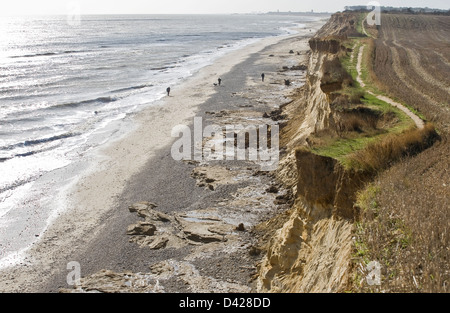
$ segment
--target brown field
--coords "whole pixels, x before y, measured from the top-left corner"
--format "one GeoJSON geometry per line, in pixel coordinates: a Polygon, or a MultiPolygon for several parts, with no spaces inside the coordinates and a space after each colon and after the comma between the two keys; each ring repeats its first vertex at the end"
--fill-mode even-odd
{"type": "Polygon", "coordinates": [[[378,176],[375,182],[360,195],[362,209],[361,224],[356,237],[361,244],[359,254],[368,260],[377,260],[382,263],[383,273],[383,281],[380,287],[360,287],[362,291],[374,290],[390,292],[450,292],[450,174],[449,170],[450,156],[449,134],[450,114],[450,16],[391,14],[383,14],[380,29],[374,46],[372,67],[379,87],[390,96],[414,108],[428,120],[434,123],[441,137],[432,147],[413,157],[406,158],[378,176]]]}
{"type": "Polygon", "coordinates": [[[374,65],[374,70],[384,90],[393,96],[408,104],[424,115],[428,120],[434,122],[438,128],[448,131],[450,115],[450,16],[391,14],[383,14],[378,38],[375,42],[374,65]]]}

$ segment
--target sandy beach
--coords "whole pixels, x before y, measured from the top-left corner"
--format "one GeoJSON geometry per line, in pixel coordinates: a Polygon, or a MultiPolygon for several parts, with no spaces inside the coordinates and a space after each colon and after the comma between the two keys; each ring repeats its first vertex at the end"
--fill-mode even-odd
{"type": "Polygon", "coordinates": [[[170,137],[175,125],[192,125],[195,116],[202,117],[205,125],[212,123],[220,125],[235,123],[274,124],[273,119],[263,114],[276,110],[281,105],[289,102],[295,89],[303,84],[306,72],[291,67],[306,63],[309,38],[324,24],[325,20],[311,23],[294,35],[267,38],[223,56],[214,63],[202,69],[180,85],[171,87],[171,94],[153,106],[132,117],[133,129],[111,140],[99,151],[90,151],[83,156],[83,161],[90,166],[67,190],[55,191],[55,196],[64,206],[48,229],[28,251],[22,264],[3,270],[0,275],[0,292],[55,292],[73,289],[67,283],[68,263],[74,261],[80,263],[83,280],[76,291],[95,291],[234,292],[252,292],[252,276],[260,255],[250,252],[256,239],[252,237],[251,227],[284,209],[283,199],[284,191],[276,188],[270,173],[260,173],[258,166],[249,161],[219,161],[210,163],[173,160],[170,151],[175,138],[170,137]],[[130,227],[144,220],[156,225],[156,239],[149,242],[143,235],[131,235],[130,227]],[[125,283],[127,281],[147,281],[140,289],[125,283]],[[143,215],[138,209],[130,209],[131,205],[146,202],[143,215]],[[221,86],[214,86],[219,77],[223,80],[221,86]],[[286,78],[292,82],[290,86],[283,84],[286,78]],[[261,73],[265,73],[265,82],[261,81],[261,73]],[[185,236],[171,236],[178,233],[185,236]]]}

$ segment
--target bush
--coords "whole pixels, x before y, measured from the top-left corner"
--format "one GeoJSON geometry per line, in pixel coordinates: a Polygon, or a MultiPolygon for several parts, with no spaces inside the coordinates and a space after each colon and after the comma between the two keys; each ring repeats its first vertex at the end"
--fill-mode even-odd
{"type": "Polygon", "coordinates": [[[352,93],[350,97],[350,102],[353,104],[359,104],[362,97],[363,99],[365,94],[364,91],[356,91],[352,93]]]}
{"type": "Polygon", "coordinates": [[[389,135],[380,140],[370,144],[365,148],[352,153],[348,158],[348,163],[352,167],[357,169],[375,173],[387,168],[393,163],[404,157],[417,154],[432,145],[439,137],[433,125],[431,124],[427,124],[423,129],[418,129],[414,128],[407,130],[401,134],[389,135]]]}

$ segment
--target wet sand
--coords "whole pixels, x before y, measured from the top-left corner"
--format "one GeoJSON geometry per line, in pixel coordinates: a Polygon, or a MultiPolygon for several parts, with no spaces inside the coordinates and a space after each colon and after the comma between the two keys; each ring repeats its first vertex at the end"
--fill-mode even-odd
{"type": "Polygon", "coordinates": [[[283,66],[291,67],[306,61],[307,41],[324,22],[311,23],[294,36],[268,38],[222,57],[190,78],[180,86],[172,86],[172,93],[157,104],[135,116],[136,128],[128,134],[111,142],[100,151],[84,156],[91,167],[67,192],[67,208],[46,231],[38,243],[32,246],[24,263],[1,272],[0,290],[8,292],[57,292],[62,288],[71,288],[66,281],[68,262],[75,261],[80,264],[82,277],[93,278],[84,280],[79,290],[101,290],[106,276],[113,280],[110,285],[117,284],[117,291],[128,292],[119,279],[137,273],[147,273],[147,287],[154,291],[177,292],[242,292],[251,291],[251,280],[259,255],[250,252],[256,240],[250,231],[251,227],[287,208],[286,204],[275,198],[283,195],[283,190],[267,191],[275,182],[268,172],[261,173],[258,166],[249,161],[218,161],[202,163],[173,160],[170,152],[172,144],[176,139],[171,137],[172,128],[180,124],[192,126],[194,116],[204,118],[204,126],[212,123],[222,125],[238,122],[260,124],[270,124],[275,122],[263,115],[290,101],[291,93],[304,82],[305,72],[300,70],[281,71],[283,66]],[[228,230],[223,233],[223,240],[218,239],[212,242],[193,241],[182,237],[177,246],[153,249],[140,244],[126,233],[129,226],[143,220],[128,210],[130,205],[141,201],[147,201],[157,204],[156,210],[170,216],[173,230],[186,234],[189,227],[194,227],[186,217],[196,217],[199,229],[206,225],[228,230]],[[285,87],[283,79],[290,79],[292,84],[285,87]],[[214,86],[220,76],[222,80],[221,86],[214,86]],[[235,230],[241,222],[245,230],[235,230]],[[266,75],[263,83],[260,76],[263,71],[266,75]],[[113,271],[105,274],[102,270],[113,271]],[[203,175],[194,174],[203,171],[203,175]]]}

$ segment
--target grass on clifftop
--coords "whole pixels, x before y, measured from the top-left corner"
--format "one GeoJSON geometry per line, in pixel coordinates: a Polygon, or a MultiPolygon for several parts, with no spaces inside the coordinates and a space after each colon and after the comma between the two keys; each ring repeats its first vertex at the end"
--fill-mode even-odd
{"type": "Polygon", "coordinates": [[[343,68],[352,78],[352,83],[343,83],[343,88],[339,91],[340,99],[344,99],[342,107],[337,99],[332,104],[335,110],[350,112],[363,108],[368,109],[372,116],[378,116],[379,122],[373,122],[373,128],[364,127],[364,121],[372,117],[366,115],[358,117],[354,114],[342,123],[350,123],[354,126],[343,126],[348,131],[342,131],[336,135],[324,134],[316,134],[311,149],[312,153],[337,159],[347,169],[375,171],[380,168],[385,167],[390,157],[392,162],[411,150],[411,146],[420,146],[421,143],[414,140],[423,140],[430,135],[430,128],[423,132],[415,130],[414,123],[405,113],[366,91],[369,90],[375,94],[380,94],[370,73],[370,60],[369,56],[371,52],[368,38],[352,38],[346,40],[343,44],[346,48],[351,47],[353,51],[341,54],[339,60],[343,68]],[[367,84],[363,89],[357,81],[358,74],[356,68],[359,49],[362,45],[366,46],[362,64],[362,78],[367,84]],[[364,162],[364,158],[372,159],[374,153],[379,155],[374,155],[373,158],[383,160],[378,165],[373,162],[364,162]]]}

